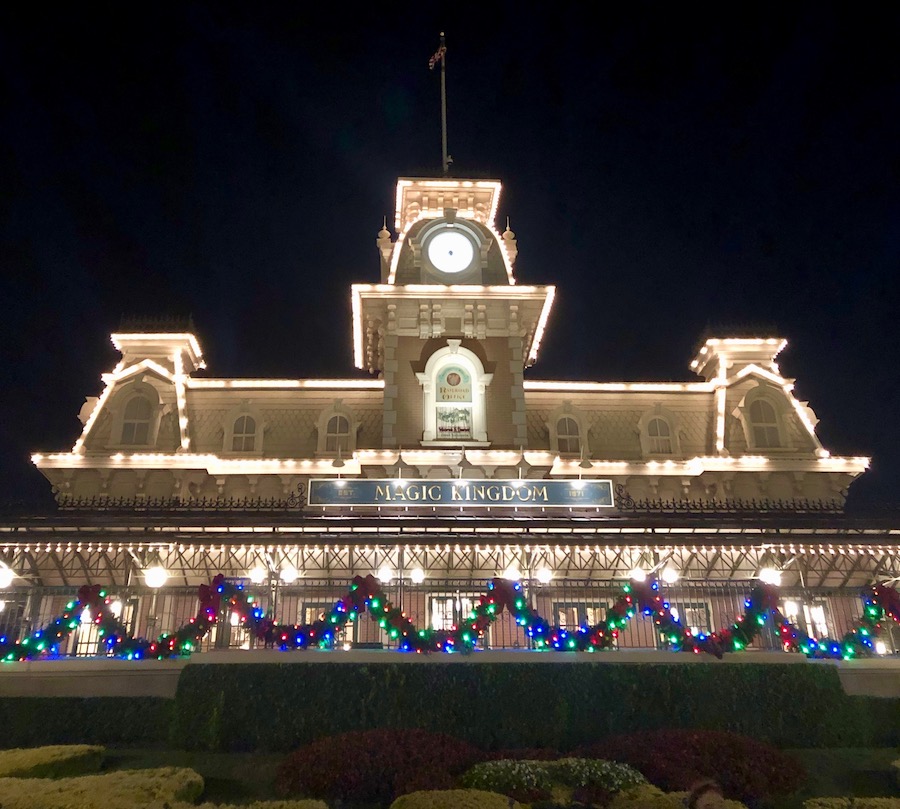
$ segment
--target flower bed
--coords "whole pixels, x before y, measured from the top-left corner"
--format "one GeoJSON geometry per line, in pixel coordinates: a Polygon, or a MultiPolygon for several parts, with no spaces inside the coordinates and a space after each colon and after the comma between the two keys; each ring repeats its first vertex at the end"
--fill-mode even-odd
{"type": "Polygon", "coordinates": [[[646,779],[638,772],[627,765],[603,760],[565,758],[555,761],[503,760],[485,762],[476,765],[466,772],[459,781],[463,786],[497,792],[525,802],[532,802],[550,799],[556,793],[564,792],[566,798],[578,802],[606,804],[611,796],[623,789],[645,783],[646,779]]]}
{"type": "Polygon", "coordinates": [[[386,730],[352,732],[324,738],[300,748],[285,758],[276,774],[276,789],[280,794],[385,804],[405,793],[427,788],[448,789],[454,786],[454,778],[483,757],[483,753],[472,745],[444,734],[414,729],[386,730]]]}
{"type": "Polygon", "coordinates": [[[716,779],[727,797],[743,801],[759,801],[793,793],[805,782],[806,771],[795,757],[748,737],[723,731],[685,730],[657,730],[614,737],[579,749],[580,755],[613,760],[629,764],[642,773],[653,784],[667,791],[688,790],[697,781],[705,777],[716,779]]]}
{"type": "Polygon", "coordinates": [[[181,768],[162,768],[154,770],[137,770],[59,779],[0,778],[0,805],[5,809],[137,809],[154,803],[180,801],[192,803],[203,793],[204,783],[202,777],[191,769],[181,768]]]}

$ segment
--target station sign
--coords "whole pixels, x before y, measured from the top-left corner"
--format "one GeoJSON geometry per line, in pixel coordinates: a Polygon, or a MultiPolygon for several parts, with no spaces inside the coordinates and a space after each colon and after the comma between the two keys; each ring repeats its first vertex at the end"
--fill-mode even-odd
{"type": "Polygon", "coordinates": [[[331,507],[351,506],[424,507],[452,507],[475,506],[492,507],[613,508],[613,488],[610,480],[463,480],[396,479],[313,479],[309,481],[308,506],[331,507]]]}

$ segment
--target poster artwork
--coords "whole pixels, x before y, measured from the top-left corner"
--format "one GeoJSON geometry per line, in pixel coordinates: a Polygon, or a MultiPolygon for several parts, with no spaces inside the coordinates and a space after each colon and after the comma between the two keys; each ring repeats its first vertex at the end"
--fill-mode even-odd
{"type": "Polygon", "coordinates": [[[464,407],[441,406],[437,408],[437,438],[447,440],[472,439],[472,426],[471,409],[464,407]]]}

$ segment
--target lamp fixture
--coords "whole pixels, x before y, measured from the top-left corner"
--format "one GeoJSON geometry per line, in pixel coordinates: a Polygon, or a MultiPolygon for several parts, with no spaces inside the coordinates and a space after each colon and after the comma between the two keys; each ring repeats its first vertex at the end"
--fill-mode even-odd
{"type": "Polygon", "coordinates": [[[0,568],[0,589],[4,589],[10,587],[15,577],[14,572],[7,565],[2,565],[0,568]]]}
{"type": "Polygon", "coordinates": [[[161,564],[157,563],[145,569],[144,574],[145,583],[152,589],[158,589],[165,585],[169,577],[169,573],[161,564]]]}
{"type": "Polygon", "coordinates": [[[782,575],[781,571],[774,568],[763,568],[760,572],[758,578],[763,583],[775,586],[780,586],[782,575]]]}

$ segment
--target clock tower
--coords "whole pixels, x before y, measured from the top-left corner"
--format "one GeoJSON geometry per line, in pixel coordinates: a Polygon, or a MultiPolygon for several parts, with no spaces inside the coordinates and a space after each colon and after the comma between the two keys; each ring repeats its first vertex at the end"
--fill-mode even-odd
{"type": "Polygon", "coordinates": [[[383,447],[483,447],[517,449],[528,444],[523,379],[524,368],[534,363],[554,296],[554,286],[517,286],[513,270],[517,254],[515,235],[507,228],[501,235],[494,225],[501,191],[500,181],[445,179],[400,179],[397,186],[395,220],[396,238],[384,227],[376,240],[381,259],[381,284],[355,284],[352,288],[355,364],[384,378],[383,447]]]}

